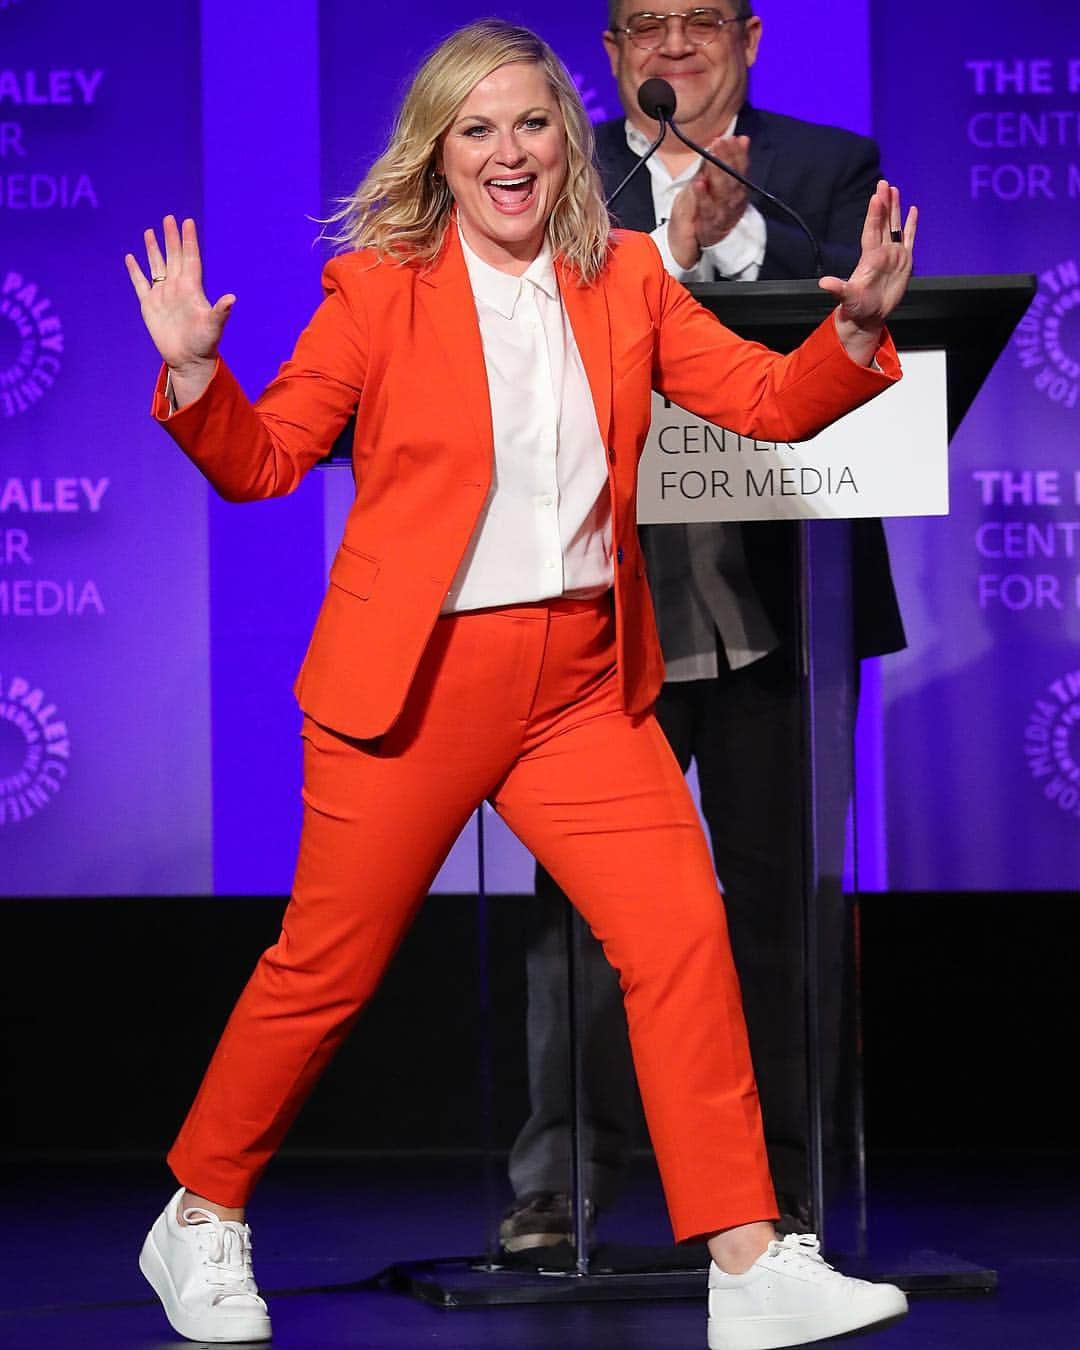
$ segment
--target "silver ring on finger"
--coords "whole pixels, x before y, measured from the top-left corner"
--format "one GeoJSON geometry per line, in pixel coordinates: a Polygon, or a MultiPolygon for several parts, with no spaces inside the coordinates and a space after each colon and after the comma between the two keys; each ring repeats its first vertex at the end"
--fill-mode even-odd
{"type": "Polygon", "coordinates": [[[157,284],[163,282],[167,279],[163,274],[162,276],[153,276],[151,279],[151,285],[157,284]]]}

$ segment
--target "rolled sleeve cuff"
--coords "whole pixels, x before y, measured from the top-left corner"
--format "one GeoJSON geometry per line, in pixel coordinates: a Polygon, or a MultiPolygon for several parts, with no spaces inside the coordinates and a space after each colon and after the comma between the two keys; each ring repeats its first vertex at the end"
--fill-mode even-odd
{"type": "Polygon", "coordinates": [[[898,381],[902,376],[902,369],[898,354],[892,337],[887,328],[882,330],[881,339],[872,364],[869,368],[872,372],[882,375],[891,383],[898,381]]]}
{"type": "Polygon", "coordinates": [[[220,355],[216,361],[210,380],[200,395],[182,408],[177,407],[171,383],[171,374],[168,367],[163,362],[153,392],[151,406],[151,416],[160,423],[170,422],[200,404],[219,380],[222,363],[220,355]]]}

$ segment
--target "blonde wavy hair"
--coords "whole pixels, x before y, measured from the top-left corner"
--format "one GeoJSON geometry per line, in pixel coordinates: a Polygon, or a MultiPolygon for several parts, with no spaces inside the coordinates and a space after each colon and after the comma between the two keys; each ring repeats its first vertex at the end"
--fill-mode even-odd
{"type": "Polygon", "coordinates": [[[549,46],[530,30],[496,19],[486,19],[467,25],[447,37],[422,64],[403,100],[388,144],[352,195],[345,197],[325,224],[339,228],[325,235],[342,250],[368,248],[400,261],[432,260],[441,249],[453,204],[452,194],[437,167],[440,144],[465,99],[478,82],[508,62],[531,62],[541,66],[559,105],[566,131],[567,177],[548,220],[547,237],[553,254],[560,256],[588,283],[602,271],[608,252],[610,225],[595,164],[592,126],[570,75],[549,46]]]}

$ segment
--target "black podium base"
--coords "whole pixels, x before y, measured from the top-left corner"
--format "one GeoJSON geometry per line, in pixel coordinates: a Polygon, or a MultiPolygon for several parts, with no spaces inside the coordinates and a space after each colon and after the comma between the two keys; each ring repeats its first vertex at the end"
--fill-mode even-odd
{"type": "MultiPolygon", "coordinates": [[[[694,1300],[704,1298],[709,1257],[705,1248],[637,1247],[603,1243],[590,1254],[590,1271],[586,1276],[576,1272],[573,1250],[564,1243],[541,1252],[492,1263],[485,1257],[440,1258],[398,1263],[387,1268],[371,1282],[444,1309],[475,1308],[480,1306],[649,1300],[694,1300]]],[[[892,1283],[914,1294],[987,1294],[997,1290],[997,1273],[946,1253],[924,1250],[887,1259],[837,1256],[834,1263],[848,1275],[892,1283]]]]}
{"type": "Polygon", "coordinates": [[[485,1257],[436,1259],[397,1263],[380,1274],[379,1281],[385,1287],[445,1309],[514,1304],[703,1299],[706,1287],[708,1252],[702,1245],[685,1248],[601,1244],[590,1253],[590,1274],[576,1273],[574,1250],[565,1243],[536,1252],[491,1262],[485,1257]]]}
{"type": "Polygon", "coordinates": [[[877,1282],[893,1283],[910,1293],[944,1294],[995,1293],[998,1286],[997,1271],[967,1261],[953,1254],[926,1249],[900,1255],[887,1259],[874,1255],[863,1257],[841,1255],[829,1258],[845,1274],[877,1282]]]}

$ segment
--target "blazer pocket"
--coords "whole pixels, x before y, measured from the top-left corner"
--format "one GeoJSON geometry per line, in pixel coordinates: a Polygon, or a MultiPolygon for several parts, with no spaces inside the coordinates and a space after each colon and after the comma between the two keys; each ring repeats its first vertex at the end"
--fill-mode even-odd
{"type": "Polygon", "coordinates": [[[330,569],[329,579],[332,584],[361,599],[368,599],[379,570],[379,561],[342,544],[330,569]]]}

